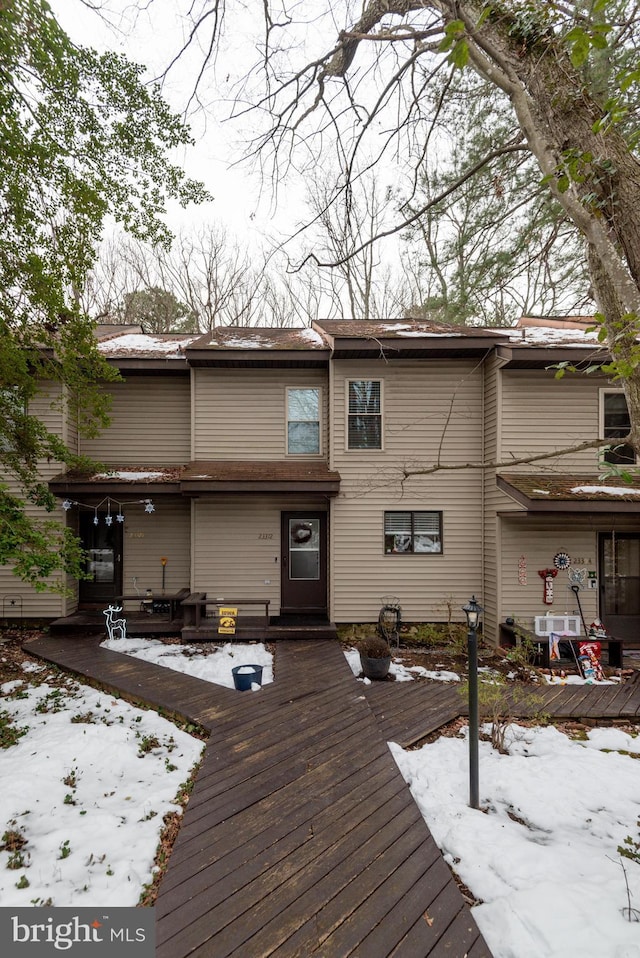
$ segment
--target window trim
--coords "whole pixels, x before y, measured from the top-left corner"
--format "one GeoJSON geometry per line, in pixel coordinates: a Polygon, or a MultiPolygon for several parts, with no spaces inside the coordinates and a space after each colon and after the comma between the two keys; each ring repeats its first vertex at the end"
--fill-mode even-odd
{"type": "Polygon", "coordinates": [[[444,556],[444,525],[443,510],[439,509],[429,509],[417,508],[415,509],[385,509],[383,513],[382,531],[383,543],[383,554],[390,557],[407,556],[444,556]],[[392,514],[410,515],[411,519],[411,528],[412,548],[410,551],[398,552],[387,551],[386,544],[386,522],[387,516],[392,514]],[[440,547],[438,551],[414,551],[413,546],[413,540],[415,536],[414,519],[415,515],[438,516],[439,536],[440,547]]]}
{"type": "Polygon", "coordinates": [[[366,453],[379,453],[384,452],[384,380],[379,377],[352,376],[345,379],[345,431],[344,446],[346,452],[359,454],[366,453]],[[350,414],[349,410],[350,388],[350,384],[356,382],[379,383],[380,405],[380,410],[379,414],[380,424],[380,445],[377,447],[351,447],[349,444],[349,426],[350,414]]]}
{"type": "MultiPolygon", "coordinates": [[[[619,388],[611,387],[601,387],[599,390],[599,436],[603,439],[609,438],[613,440],[616,437],[607,437],[605,434],[605,398],[607,395],[618,394],[624,395],[624,390],[619,388]]],[[[610,465],[621,465],[621,466],[638,464],[638,457],[630,446],[626,446],[633,453],[634,457],[632,462],[611,462],[610,465]]],[[[600,455],[606,456],[606,454],[601,448],[600,455]]],[[[610,461],[605,458],[605,463],[610,461]]]]}
{"type": "Polygon", "coordinates": [[[285,386],[285,447],[287,456],[299,458],[316,458],[324,455],[323,448],[323,388],[320,384],[314,385],[297,385],[293,384],[285,386]],[[313,453],[291,452],[289,448],[289,426],[290,422],[317,422],[318,424],[318,451],[313,453]],[[289,420],[289,393],[293,390],[315,390],[318,394],[318,420],[289,420]]]}

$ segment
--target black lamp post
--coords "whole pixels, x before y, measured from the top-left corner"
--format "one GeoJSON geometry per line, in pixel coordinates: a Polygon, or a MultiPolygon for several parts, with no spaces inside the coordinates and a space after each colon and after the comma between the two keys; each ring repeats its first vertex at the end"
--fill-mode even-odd
{"type": "Polygon", "coordinates": [[[469,762],[470,784],[470,807],[479,809],[479,770],[478,751],[479,729],[478,688],[478,649],[477,632],[480,616],[483,610],[473,595],[469,603],[462,608],[466,615],[468,631],[467,638],[468,645],[469,695],[469,762]]]}

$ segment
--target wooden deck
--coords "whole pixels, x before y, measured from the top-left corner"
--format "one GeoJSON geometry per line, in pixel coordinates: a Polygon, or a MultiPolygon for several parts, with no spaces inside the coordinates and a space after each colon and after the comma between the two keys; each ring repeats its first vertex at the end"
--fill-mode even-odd
{"type": "Polygon", "coordinates": [[[418,958],[447,955],[491,958],[491,954],[393,760],[360,683],[356,682],[336,641],[280,641],[276,654],[276,682],[257,693],[238,693],[99,648],[97,641],[52,637],[29,642],[28,651],[150,704],[161,705],[211,729],[210,739],[156,903],[158,958],[258,958],[275,955],[279,958],[418,958]]]}
{"type": "MultiPolygon", "coordinates": [[[[406,747],[414,745],[459,716],[468,714],[467,706],[456,685],[426,680],[408,683],[378,682],[365,687],[365,694],[385,739],[406,747]]],[[[640,684],[635,675],[624,684],[606,685],[575,685],[523,686],[519,688],[523,695],[515,694],[512,707],[513,718],[546,717],[559,720],[640,722],[640,684]]]]}
{"type": "MultiPolygon", "coordinates": [[[[489,951],[385,744],[391,739],[406,747],[419,741],[466,711],[457,687],[432,681],[356,683],[336,641],[281,641],[276,646],[276,681],[258,693],[240,693],[98,647],[99,639],[50,636],[27,643],[26,650],[143,703],[160,707],[204,726],[212,733],[156,903],[158,958],[425,958],[432,956],[491,958],[489,951]]],[[[531,690],[525,703],[514,704],[514,715],[640,722],[640,681],[611,686],[552,686],[531,690]]]]}

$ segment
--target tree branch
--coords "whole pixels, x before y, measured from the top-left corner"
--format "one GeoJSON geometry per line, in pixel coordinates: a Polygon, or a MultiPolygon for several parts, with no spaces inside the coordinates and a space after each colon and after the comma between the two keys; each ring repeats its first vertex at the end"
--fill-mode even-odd
{"type": "MultiPolygon", "coordinates": [[[[611,439],[600,439],[590,440],[569,446],[539,454],[500,461],[482,462],[469,462],[456,464],[437,462],[428,466],[414,468],[406,466],[400,467],[403,481],[412,477],[430,475],[442,471],[457,471],[473,469],[485,471],[487,470],[500,469],[558,458],[590,449],[611,445],[611,439]]],[[[616,444],[624,444],[630,441],[630,436],[616,439],[616,444]]]]}
{"type": "MultiPolygon", "coordinates": [[[[478,173],[481,169],[497,158],[511,153],[528,151],[528,147],[520,141],[492,151],[475,164],[440,193],[403,221],[386,230],[381,231],[352,251],[349,256],[356,255],[381,239],[394,235],[419,220],[427,211],[440,203],[453,193],[468,180],[478,173]]],[[[345,257],[331,262],[323,262],[318,259],[315,253],[310,253],[296,268],[301,269],[310,261],[315,262],[317,266],[322,267],[335,268],[344,264],[349,257],[345,257]]]]}

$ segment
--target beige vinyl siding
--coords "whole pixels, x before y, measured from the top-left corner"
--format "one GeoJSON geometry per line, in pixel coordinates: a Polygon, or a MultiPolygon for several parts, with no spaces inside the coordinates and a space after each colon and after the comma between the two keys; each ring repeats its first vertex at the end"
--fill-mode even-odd
{"type": "MultiPolygon", "coordinates": [[[[487,469],[483,476],[483,507],[484,519],[483,542],[483,568],[484,578],[481,602],[484,608],[483,621],[483,629],[486,640],[494,641],[496,636],[496,625],[498,617],[500,581],[499,577],[497,537],[498,533],[496,513],[497,498],[504,496],[496,488],[496,469],[487,469]]],[[[483,439],[484,449],[483,458],[486,463],[496,462],[498,458],[501,414],[501,378],[500,361],[494,354],[485,360],[483,369],[484,381],[484,432],[483,439]]]]}
{"type": "Polygon", "coordinates": [[[203,460],[281,460],[287,458],[287,417],[286,390],[288,386],[322,387],[321,458],[327,457],[327,415],[328,379],[326,371],[313,369],[194,369],[194,408],[195,412],[193,458],[203,460]]]}
{"type": "MultiPolygon", "coordinates": [[[[591,522],[576,516],[568,523],[559,516],[557,520],[553,519],[500,520],[500,528],[502,591],[501,620],[510,615],[526,628],[533,629],[535,616],[551,612],[559,614],[578,612],[567,571],[559,571],[553,582],[554,600],[552,606],[543,603],[543,581],[537,571],[554,567],[553,558],[558,551],[567,552],[574,561],[583,560],[575,567],[597,571],[598,555],[597,526],[603,531],[609,530],[606,520],[591,522]],[[526,586],[518,582],[518,565],[521,555],[526,563],[526,586]]],[[[579,594],[587,625],[597,616],[598,589],[583,588],[579,594]]]]}
{"type": "Polygon", "coordinates": [[[277,615],[280,607],[281,546],[281,511],[298,510],[319,511],[317,502],[292,502],[284,498],[251,497],[247,498],[221,497],[213,499],[199,499],[194,501],[193,524],[193,587],[195,591],[205,591],[208,596],[232,600],[239,597],[270,600],[270,614],[277,615]]]}
{"type": "Polygon", "coordinates": [[[126,382],[110,384],[108,388],[112,396],[111,425],[96,439],[81,439],[81,452],[106,464],[179,464],[189,461],[191,448],[190,437],[190,390],[188,377],[180,376],[130,376],[126,382]]]}
{"type": "Polygon", "coordinates": [[[406,621],[447,621],[451,605],[454,619],[464,618],[460,609],[473,593],[482,594],[482,482],[480,470],[462,469],[402,480],[402,467],[413,468],[434,463],[459,464],[482,459],[482,374],[474,362],[444,360],[429,362],[362,363],[334,361],[332,464],[342,476],[340,495],[331,504],[331,613],[336,622],[376,620],[384,594],[398,595],[406,621]],[[350,379],[382,379],[384,450],[345,450],[346,381],[350,379]],[[384,554],[384,511],[443,511],[443,554],[389,556],[384,554]]]}
{"type": "MultiPolygon", "coordinates": [[[[0,567],[0,614],[4,617],[35,620],[59,617],[67,611],[69,601],[61,594],[48,591],[39,592],[15,576],[10,566],[0,567]]],[[[29,405],[29,412],[39,418],[51,433],[65,439],[63,412],[61,405],[62,392],[60,384],[52,382],[42,382],[39,387],[38,392],[29,405]]],[[[61,507],[50,513],[27,502],[26,507],[27,516],[45,521],[54,519],[64,525],[65,514],[61,507]]],[[[55,461],[44,461],[39,464],[39,472],[42,478],[46,482],[62,470],[62,464],[55,461]]],[[[16,482],[8,480],[7,485],[12,493],[22,498],[22,491],[16,482]]],[[[48,581],[50,585],[60,586],[66,578],[59,574],[50,577],[48,581]]]]}
{"type": "MultiPolygon", "coordinates": [[[[143,509],[128,508],[123,529],[123,592],[129,595],[139,589],[141,593],[150,588],[154,595],[160,597],[162,584],[162,557],[168,558],[165,570],[165,588],[168,593],[175,592],[183,588],[190,588],[190,539],[191,533],[190,502],[181,498],[162,497],[155,500],[156,510],[153,514],[146,514],[143,509]]],[[[130,604],[126,607],[131,609],[135,606],[130,604]]]]}
{"type": "MultiPolygon", "coordinates": [[[[568,374],[557,381],[553,370],[503,370],[502,375],[502,442],[501,457],[504,461],[511,456],[518,458],[564,448],[576,443],[597,438],[599,434],[599,388],[608,385],[605,377],[568,374]]],[[[562,457],[513,467],[512,471],[527,472],[552,469],[556,471],[592,473],[598,469],[598,450],[592,449],[562,457]]]]}

